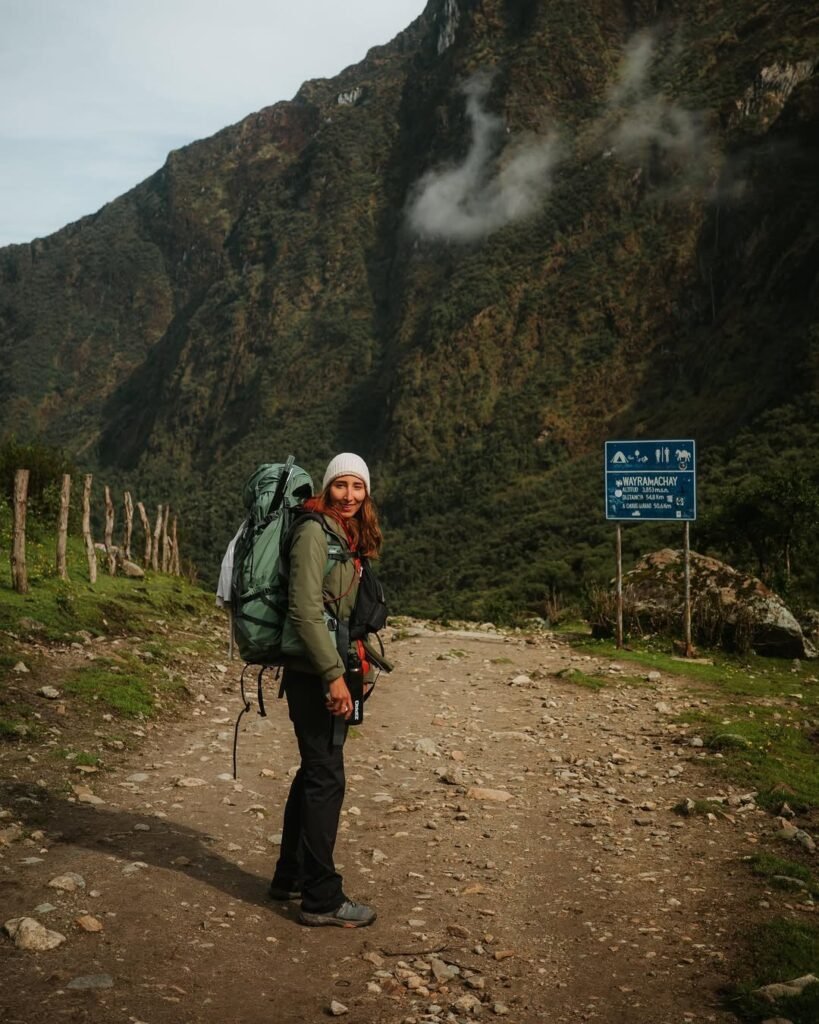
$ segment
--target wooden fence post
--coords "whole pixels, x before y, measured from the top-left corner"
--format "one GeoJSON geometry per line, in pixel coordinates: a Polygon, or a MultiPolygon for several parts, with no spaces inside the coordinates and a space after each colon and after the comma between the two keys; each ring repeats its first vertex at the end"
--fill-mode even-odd
{"type": "Polygon", "coordinates": [[[90,526],[90,498],[93,478],[92,474],[86,474],[84,479],[82,528],[86,548],[89,571],[89,583],[94,584],[97,579],[97,558],[90,526]]]}
{"type": "Polygon", "coordinates": [[[179,548],[178,545],[178,518],[175,514],[172,521],[171,538],[171,565],[170,570],[173,575],[177,576],[181,575],[179,548]]]}
{"type": "Polygon", "coordinates": [[[105,512],[105,526],[104,541],[108,562],[109,574],[113,577],[116,573],[116,553],[113,546],[114,508],[110,493],[110,488],[106,485],[104,488],[105,512]]]}
{"type": "Polygon", "coordinates": [[[131,559],[131,541],[133,529],[133,502],[130,492],[124,491],[125,528],[123,545],[124,559],[130,561],[131,559]]]}
{"type": "Polygon", "coordinates": [[[15,474],[14,494],[13,539],[11,557],[11,564],[12,582],[14,590],[19,593],[24,594],[28,592],[25,541],[27,498],[30,470],[26,469],[18,469],[15,474]]]}
{"type": "Polygon", "coordinates": [[[170,569],[170,548],[169,525],[170,505],[166,504],[163,517],[162,530],[162,543],[161,566],[163,573],[169,573],[170,569]]]}
{"type": "Polygon", "coordinates": [[[153,571],[159,571],[159,544],[163,518],[163,507],[161,504],[157,506],[157,513],[153,537],[152,565],[153,571]]]}
{"type": "Polygon", "coordinates": [[[63,474],[60,501],[60,509],[58,522],[56,566],[59,577],[64,580],[68,580],[67,561],[66,557],[71,485],[71,478],[70,474],[63,474]]]}
{"type": "Polygon", "coordinates": [[[143,501],[137,502],[137,507],[142,525],[145,539],[143,560],[145,568],[149,568],[151,564],[152,542],[152,537],[150,525],[143,501]]]}

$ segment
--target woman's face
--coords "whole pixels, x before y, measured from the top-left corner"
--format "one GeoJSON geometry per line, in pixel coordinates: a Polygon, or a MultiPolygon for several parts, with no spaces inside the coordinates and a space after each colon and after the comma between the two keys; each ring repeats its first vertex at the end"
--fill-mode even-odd
{"type": "Polygon", "coordinates": [[[336,477],[330,484],[330,497],[332,505],[340,512],[343,518],[352,518],[357,514],[366,496],[366,486],[360,478],[350,475],[336,477]]]}

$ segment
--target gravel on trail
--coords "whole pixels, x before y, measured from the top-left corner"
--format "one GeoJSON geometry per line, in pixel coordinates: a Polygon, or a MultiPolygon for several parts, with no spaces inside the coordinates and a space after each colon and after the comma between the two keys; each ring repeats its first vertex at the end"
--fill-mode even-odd
{"type": "Polygon", "coordinates": [[[363,1024],[416,1024],[502,1018],[514,1024],[674,1024],[735,1021],[719,1005],[718,990],[730,980],[731,951],[757,897],[740,865],[767,821],[750,794],[718,787],[702,762],[703,750],[674,717],[698,700],[681,680],[577,654],[557,635],[504,634],[487,627],[443,630],[419,624],[388,632],[388,650],[397,670],[379,681],[362,725],[349,734],[346,749],[347,790],[336,854],[349,897],[376,905],[379,920],[367,930],[307,929],[296,923],[297,903],[272,904],[266,892],[280,840],[282,806],[299,760],[285,706],[268,686],[267,717],[244,716],[239,743],[239,779],[232,779],[231,757],[240,663],[191,657],[185,673],[195,695],[180,716],[121,726],[130,743],[111,743],[103,770],[45,779],[45,758],[22,745],[4,753],[0,808],[0,929],[0,1015],[7,1024],[50,1024],[61,1019],[116,1024],[293,1024],[339,1016],[363,1024]],[[671,810],[682,801],[708,797],[724,802],[726,815],[682,817],[671,810]],[[14,945],[20,919],[35,919],[21,931],[49,945],[45,932],[66,939],[38,953],[14,945]],[[571,668],[607,675],[612,684],[596,691],[571,683],[571,668]]]}

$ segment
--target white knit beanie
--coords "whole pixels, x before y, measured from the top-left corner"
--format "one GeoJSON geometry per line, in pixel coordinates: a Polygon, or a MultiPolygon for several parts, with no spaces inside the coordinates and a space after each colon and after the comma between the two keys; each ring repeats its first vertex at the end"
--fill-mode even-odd
{"type": "Polygon", "coordinates": [[[322,491],[336,478],[340,476],[351,475],[360,479],[364,482],[368,495],[370,491],[370,476],[368,467],[361,457],[353,453],[341,453],[332,459],[325,472],[322,485],[322,491]]]}

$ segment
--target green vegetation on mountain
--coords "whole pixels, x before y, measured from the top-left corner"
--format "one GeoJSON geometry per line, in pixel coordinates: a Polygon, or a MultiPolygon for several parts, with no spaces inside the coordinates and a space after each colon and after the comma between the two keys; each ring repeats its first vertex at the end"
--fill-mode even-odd
{"type": "MultiPolygon", "coordinates": [[[[612,528],[603,521],[601,443],[615,437],[694,437],[698,445],[702,523],[692,542],[756,571],[762,550],[756,533],[733,529],[757,514],[771,527],[779,501],[771,481],[799,480],[803,498],[790,541],[767,530],[764,571],[798,603],[819,598],[819,547],[811,498],[819,486],[819,320],[817,316],[819,135],[819,21],[809,0],[773,4],[759,0],[458,1],[459,21],[447,24],[444,0],[430,0],[422,16],[397,38],[332,80],[308,81],[292,101],[279,103],[169,156],[164,168],[120,199],[48,238],[0,250],[0,431],[61,446],[78,465],[179,509],[185,549],[210,581],[240,516],[239,488],[256,464],[294,452],[317,478],[332,453],[352,448],[368,459],[388,530],[383,572],[399,608],[424,614],[508,620],[523,611],[539,613],[613,572],[612,528]],[[475,135],[461,86],[484,73],[483,113],[502,119],[473,182],[491,209],[516,153],[550,153],[550,167],[526,182],[539,196],[526,216],[464,241],[449,224],[476,214],[469,194],[442,208],[435,230],[415,233],[406,214],[428,172],[463,165],[475,135]]],[[[678,528],[646,525],[625,531],[625,556],[678,541],[678,528]]]]}

